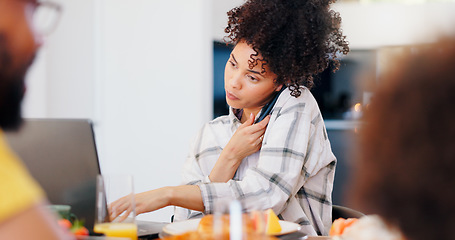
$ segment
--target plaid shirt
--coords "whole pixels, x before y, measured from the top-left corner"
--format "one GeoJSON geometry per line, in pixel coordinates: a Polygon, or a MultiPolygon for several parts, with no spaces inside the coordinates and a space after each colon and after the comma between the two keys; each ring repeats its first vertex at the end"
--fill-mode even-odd
{"type": "MultiPolygon", "coordinates": [[[[297,98],[290,96],[290,92],[287,88],[282,93],[274,107],[264,137],[261,150],[249,156],[243,160],[233,178],[225,183],[212,183],[208,177],[223,149],[241,124],[231,107],[229,116],[221,116],[206,124],[200,131],[192,143],[188,157],[183,170],[183,184],[190,185],[198,185],[201,191],[206,214],[213,213],[215,202],[219,199],[240,199],[246,209],[265,209],[272,208],[278,215],[280,219],[295,222],[302,225],[303,230],[310,235],[327,235],[331,224],[331,197],[336,163],[336,159],[332,152],[322,117],[316,101],[308,89],[302,88],[302,95],[297,98]]],[[[175,213],[175,220],[181,220],[202,215],[202,213],[177,207],[175,213]]]]}

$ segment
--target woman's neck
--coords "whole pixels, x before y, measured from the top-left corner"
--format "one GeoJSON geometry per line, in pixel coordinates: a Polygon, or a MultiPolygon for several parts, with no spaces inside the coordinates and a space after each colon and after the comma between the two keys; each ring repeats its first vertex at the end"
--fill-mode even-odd
{"type": "Polygon", "coordinates": [[[258,114],[261,109],[261,107],[258,108],[252,108],[254,109],[248,108],[249,109],[245,108],[243,109],[243,113],[241,119],[240,118],[241,122],[242,123],[243,123],[249,119],[251,114],[252,113],[253,113],[253,117],[254,117],[258,114]]]}

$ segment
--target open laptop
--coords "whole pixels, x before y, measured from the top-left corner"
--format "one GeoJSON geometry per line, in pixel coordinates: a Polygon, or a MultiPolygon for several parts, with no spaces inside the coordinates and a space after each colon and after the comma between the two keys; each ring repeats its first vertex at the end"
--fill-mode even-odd
{"type": "Polygon", "coordinates": [[[79,219],[83,219],[87,228],[91,230],[93,227],[95,216],[96,177],[100,172],[92,124],[89,120],[81,119],[25,119],[23,124],[19,130],[15,132],[6,132],[7,139],[11,147],[21,159],[27,167],[30,173],[37,181],[45,191],[49,200],[53,204],[63,204],[71,206],[71,212],[75,214],[79,219]]]}
{"type": "MultiPolygon", "coordinates": [[[[96,177],[101,172],[96,147],[92,121],[85,119],[24,119],[24,123],[18,131],[5,132],[8,142],[27,167],[30,173],[37,181],[45,191],[49,200],[53,204],[63,204],[71,206],[71,212],[85,221],[85,225],[92,233],[95,217],[96,189],[96,177]]],[[[143,239],[148,236],[155,237],[161,230],[165,223],[138,221],[138,234],[143,239]]]]}

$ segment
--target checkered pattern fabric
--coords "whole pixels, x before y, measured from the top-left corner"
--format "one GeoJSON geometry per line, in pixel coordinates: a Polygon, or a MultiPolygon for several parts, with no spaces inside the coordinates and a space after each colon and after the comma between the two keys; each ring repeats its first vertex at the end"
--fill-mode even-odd
{"type": "Polygon", "coordinates": [[[205,209],[204,213],[197,212],[177,207],[175,213],[175,220],[180,220],[196,217],[205,214],[213,213],[216,202],[221,199],[239,199],[247,210],[272,208],[281,219],[299,223],[308,235],[327,235],[331,224],[331,197],[336,163],[336,159],[332,152],[322,117],[316,101],[308,89],[302,87],[302,95],[297,98],[291,96],[288,89],[282,92],[272,112],[270,121],[265,132],[261,150],[249,156],[243,160],[233,178],[225,183],[212,183],[208,177],[221,152],[241,123],[233,112],[237,111],[231,108],[229,115],[217,118],[206,124],[197,135],[192,143],[188,157],[183,170],[183,184],[199,186],[201,190],[205,209]]]}

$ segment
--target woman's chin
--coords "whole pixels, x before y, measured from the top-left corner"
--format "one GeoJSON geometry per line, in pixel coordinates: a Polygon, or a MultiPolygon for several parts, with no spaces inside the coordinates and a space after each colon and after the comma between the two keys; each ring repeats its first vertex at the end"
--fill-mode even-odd
{"type": "Polygon", "coordinates": [[[227,98],[226,97],[226,101],[229,106],[235,109],[241,109],[244,107],[237,101],[231,100],[227,98]]]}

